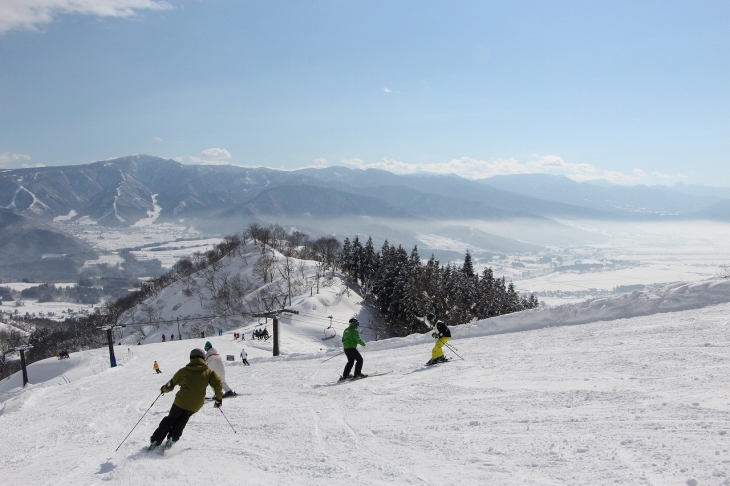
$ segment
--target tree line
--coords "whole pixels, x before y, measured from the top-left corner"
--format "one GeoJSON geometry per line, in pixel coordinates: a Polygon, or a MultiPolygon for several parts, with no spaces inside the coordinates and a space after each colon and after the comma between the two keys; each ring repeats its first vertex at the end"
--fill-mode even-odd
{"type": "Polygon", "coordinates": [[[340,256],[340,268],[360,289],[365,300],[379,311],[382,321],[376,324],[377,330],[393,336],[401,336],[428,330],[422,318],[431,312],[451,326],[537,307],[539,301],[534,295],[522,296],[518,294],[512,282],[507,283],[504,277],[495,278],[491,268],[485,268],[480,275],[475,272],[471,256],[467,251],[462,265],[448,263],[442,266],[433,256],[424,264],[415,246],[409,255],[401,246],[395,247],[386,241],[377,253],[371,238],[363,245],[357,236],[351,241],[345,237],[340,256]]]}

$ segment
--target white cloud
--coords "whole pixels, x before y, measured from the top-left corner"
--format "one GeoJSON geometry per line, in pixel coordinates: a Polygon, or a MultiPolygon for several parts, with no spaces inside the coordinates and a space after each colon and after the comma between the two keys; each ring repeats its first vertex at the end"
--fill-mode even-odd
{"type": "Polygon", "coordinates": [[[142,10],[167,10],[173,8],[171,4],[163,0],[0,0],[0,34],[15,30],[23,30],[38,31],[43,26],[51,23],[58,17],[65,14],[76,14],[103,17],[119,17],[126,18],[135,16],[142,10]]]}
{"type": "Polygon", "coordinates": [[[229,163],[228,160],[231,159],[231,154],[226,149],[218,148],[211,148],[202,151],[200,157],[191,156],[190,159],[193,162],[204,165],[224,165],[229,163]]]}
{"type": "Polygon", "coordinates": [[[630,173],[608,170],[602,170],[590,164],[569,162],[565,161],[562,157],[554,155],[541,155],[533,154],[533,159],[525,162],[521,162],[513,158],[499,159],[492,161],[479,160],[468,157],[463,157],[445,162],[427,163],[411,163],[400,161],[385,157],[375,162],[364,162],[361,158],[343,159],[341,162],[349,166],[361,169],[375,168],[389,171],[398,174],[409,174],[417,172],[427,172],[441,174],[453,174],[470,179],[480,179],[500,175],[540,173],[559,175],[564,175],[579,182],[596,179],[605,179],[618,184],[635,184],[643,182],[650,182],[653,178],[676,179],[686,178],[678,174],[667,175],[655,172],[650,176],[641,169],[635,169],[630,173]]]}
{"type": "Polygon", "coordinates": [[[160,137],[154,137],[151,139],[155,142],[160,143],[164,141],[165,140],[160,137]]]}
{"type": "Polygon", "coordinates": [[[387,94],[392,93],[392,90],[386,87],[384,87],[383,86],[382,91],[387,94]]]}
{"type": "Polygon", "coordinates": [[[365,169],[372,168],[385,170],[399,174],[406,174],[418,171],[419,164],[410,164],[385,157],[382,160],[374,163],[366,163],[361,159],[357,158],[349,159],[344,159],[340,160],[345,164],[356,168],[365,169]]]}
{"type": "Polygon", "coordinates": [[[181,163],[183,162],[183,158],[178,156],[179,157],[175,157],[171,160],[173,160],[177,162],[181,163]]]}
{"type": "Polygon", "coordinates": [[[5,152],[0,154],[0,167],[9,167],[14,165],[17,166],[19,162],[26,161],[30,161],[31,159],[30,155],[5,152]]]}
{"type": "Polygon", "coordinates": [[[313,163],[314,163],[312,167],[318,168],[327,167],[327,161],[324,157],[319,157],[315,159],[314,158],[313,163]]]}
{"type": "Polygon", "coordinates": [[[658,172],[659,171],[654,171],[653,173],[652,171],[652,176],[661,179],[686,179],[687,177],[686,175],[680,174],[666,174],[658,172]]]}

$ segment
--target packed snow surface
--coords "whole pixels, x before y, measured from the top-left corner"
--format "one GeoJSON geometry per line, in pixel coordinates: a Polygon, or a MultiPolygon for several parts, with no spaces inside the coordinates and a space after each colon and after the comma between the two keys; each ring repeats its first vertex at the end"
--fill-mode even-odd
{"type": "Polygon", "coordinates": [[[230,332],[218,337],[115,347],[121,365],[112,369],[98,366],[107,357],[105,349],[74,353],[66,360],[45,360],[29,366],[30,385],[21,390],[18,374],[0,384],[0,467],[4,484],[195,484],[455,484],[727,484],[730,471],[730,358],[727,322],[727,281],[673,287],[658,293],[627,294],[634,305],[624,307],[620,299],[512,315],[454,328],[450,363],[424,368],[432,343],[429,335],[370,342],[362,351],[365,361],[364,373],[391,371],[386,375],[337,384],[344,362],[342,355],[325,362],[338,350],[317,351],[311,338],[289,339],[285,356],[271,357],[271,341],[235,341],[230,332]],[[187,362],[189,350],[210,340],[220,353],[237,356],[244,345],[252,366],[244,368],[239,361],[227,363],[227,382],[242,396],[224,401],[222,413],[208,404],[191,418],[181,440],[164,456],[145,451],[150,435],[173,403],[173,394],[159,396],[159,387],[187,362]],[[164,372],[157,376],[151,366],[156,359],[164,372]],[[127,441],[114,451],[139,420],[127,441]]]}

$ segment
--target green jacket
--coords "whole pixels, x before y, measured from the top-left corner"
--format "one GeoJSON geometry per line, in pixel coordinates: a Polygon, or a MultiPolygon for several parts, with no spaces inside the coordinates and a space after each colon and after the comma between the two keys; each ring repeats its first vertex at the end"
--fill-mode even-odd
{"type": "Polygon", "coordinates": [[[197,357],[191,359],[187,365],[176,372],[172,379],[161,388],[166,393],[173,391],[174,387],[179,385],[180,389],[175,396],[174,405],[194,413],[204,406],[207,386],[209,385],[214,389],[216,398],[221,401],[222,397],[222,383],[218,374],[211,370],[203,359],[197,357]]]}
{"type": "Polygon", "coordinates": [[[353,325],[349,325],[343,333],[342,340],[344,349],[356,348],[358,344],[365,346],[366,344],[362,340],[359,335],[357,327],[353,325]]]}

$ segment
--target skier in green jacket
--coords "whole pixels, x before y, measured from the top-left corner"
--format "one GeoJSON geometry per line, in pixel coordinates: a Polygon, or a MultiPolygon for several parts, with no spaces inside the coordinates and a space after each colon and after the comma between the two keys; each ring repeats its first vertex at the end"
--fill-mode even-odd
{"type": "Polygon", "coordinates": [[[363,363],[363,359],[357,348],[358,344],[365,346],[365,344],[360,337],[358,331],[359,321],[354,317],[349,320],[349,325],[343,333],[342,341],[345,353],[348,359],[348,361],[344,369],[343,375],[340,377],[340,381],[350,378],[350,372],[355,361],[356,361],[355,369],[353,379],[368,377],[361,373],[363,363]]]}
{"type": "Polygon", "coordinates": [[[208,367],[205,361],[205,352],[200,349],[193,349],[190,354],[190,362],[183,368],[177,371],[171,380],[161,387],[161,393],[171,392],[178,384],[181,388],[176,395],[174,402],[168,415],[164,417],[150,438],[151,442],[149,449],[151,450],[160,445],[167,435],[166,447],[170,447],[178,441],[190,417],[204,405],[207,386],[210,385],[215,391],[215,399],[214,407],[219,408],[222,404],[222,382],[218,375],[208,367]]]}

